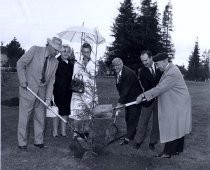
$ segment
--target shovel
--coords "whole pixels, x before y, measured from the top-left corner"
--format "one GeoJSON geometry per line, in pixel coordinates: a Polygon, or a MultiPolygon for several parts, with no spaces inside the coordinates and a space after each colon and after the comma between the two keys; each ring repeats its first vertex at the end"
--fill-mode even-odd
{"type": "Polygon", "coordinates": [[[65,123],[66,123],[71,130],[77,134],[87,142],[87,138],[86,135],[83,134],[73,129],[69,123],[58,114],[59,113],[54,112],[54,110],[52,110],[52,108],[45,103],[47,102],[45,102],[35,93],[28,87],[27,86],[27,90],[31,92],[33,96],[34,95],[43,105],[44,103],[44,106],[48,108],[48,109],[52,111],[53,115],[54,114],[59,118],[65,123]]]}
{"type": "Polygon", "coordinates": [[[124,134],[117,137],[117,135],[119,132],[119,130],[116,124],[116,121],[118,116],[120,112],[121,111],[117,110],[115,115],[114,120],[108,127],[106,130],[106,142],[107,142],[106,146],[107,146],[116,141],[120,139],[126,135],[124,134]]]}
{"type": "MultiPolygon", "coordinates": [[[[110,112],[118,110],[122,108],[137,104],[137,102],[135,101],[132,102],[124,104],[121,105],[116,107],[112,107],[112,106],[111,104],[107,105],[99,105],[94,108],[94,115],[98,115],[106,113],[110,113],[110,112]]],[[[142,100],[145,101],[145,100],[146,99],[142,100]]]]}
{"type": "Polygon", "coordinates": [[[119,130],[116,124],[116,121],[120,111],[118,110],[117,110],[114,117],[114,121],[110,124],[106,130],[105,134],[106,132],[106,140],[108,144],[107,145],[113,141],[116,137],[116,136],[119,131],[119,130]]]}

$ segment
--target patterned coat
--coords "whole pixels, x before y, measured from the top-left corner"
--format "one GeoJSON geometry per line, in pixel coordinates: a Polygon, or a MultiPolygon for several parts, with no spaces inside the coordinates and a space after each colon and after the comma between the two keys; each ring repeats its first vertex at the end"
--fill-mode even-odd
{"type": "Polygon", "coordinates": [[[73,119],[79,120],[86,119],[90,119],[89,114],[86,114],[85,112],[85,108],[86,108],[90,109],[93,108],[93,100],[96,105],[98,103],[97,90],[96,85],[94,81],[95,77],[95,64],[90,60],[86,66],[86,68],[83,64],[82,60],[79,60],[79,61],[75,63],[74,68],[73,77],[76,76],[77,78],[82,77],[83,80],[85,84],[85,92],[83,93],[82,94],[73,92],[72,94],[71,107],[71,114],[69,117],[73,119]]]}

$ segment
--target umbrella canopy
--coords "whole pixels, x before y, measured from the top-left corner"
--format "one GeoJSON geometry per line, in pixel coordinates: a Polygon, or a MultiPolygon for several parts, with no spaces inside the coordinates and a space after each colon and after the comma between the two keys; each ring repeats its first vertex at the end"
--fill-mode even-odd
{"type": "Polygon", "coordinates": [[[97,30],[95,30],[82,26],[74,26],[70,27],[64,31],[61,32],[57,34],[60,38],[67,40],[71,42],[81,42],[79,43],[86,42],[91,43],[100,44],[106,41],[105,40],[102,36],[101,36],[97,30]]]}

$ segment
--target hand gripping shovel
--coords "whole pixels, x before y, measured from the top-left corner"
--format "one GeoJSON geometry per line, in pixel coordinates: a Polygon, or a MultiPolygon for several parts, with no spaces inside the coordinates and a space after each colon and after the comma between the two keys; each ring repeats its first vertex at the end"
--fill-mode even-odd
{"type": "Polygon", "coordinates": [[[65,123],[66,123],[71,130],[77,134],[87,142],[87,138],[86,135],[83,134],[78,132],[79,131],[74,130],[69,123],[70,122],[68,122],[64,119],[58,114],[52,110],[52,108],[45,103],[41,98],[28,87],[27,86],[27,90],[31,92],[31,94],[35,96],[43,105],[44,103],[44,107],[45,106],[50,110],[51,110],[53,114],[54,114],[59,118],[65,123]]]}

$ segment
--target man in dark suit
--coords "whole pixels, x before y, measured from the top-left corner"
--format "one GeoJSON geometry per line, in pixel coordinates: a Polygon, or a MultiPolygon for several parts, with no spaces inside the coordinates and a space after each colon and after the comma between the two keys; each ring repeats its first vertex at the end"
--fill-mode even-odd
{"type": "MultiPolygon", "coordinates": [[[[142,107],[140,119],[138,125],[137,134],[135,139],[136,143],[135,142],[134,147],[135,149],[139,149],[144,140],[149,120],[152,114],[153,114],[152,128],[150,136],[150,140],[149,147],[152,150],[156,149],[155,148],[155,144],[158,142],[159,138],[159,132],[158,117],[157,100],[155,97],[155,99],[148,101],[146,101],[142,103],[142,107]]],[[[144,67],[139,69],[138,76],[140,83],[141,84],[144,91],[148,91],[149,90],[157,85],[162,75],[162,72],[156,68],[152,59],[152,55],[150,51],[143,51],[141,54],[140,58],[144,67]]]]}
{"type": "MultiPolygon", "coordinates": [[[[119,98],[117,106],[131,102],[136,101],[136,96],[142,92],[143,91],[136,75],[131,69],[123,65],[123,61],[119,58],[115,58],[112,62],[112,64],[116,73],[116,85],[120,98],[119,98]]],[[[130,140],[134,139],[134,137],[136,133],[136,129],[141,111],[141,105],[131,105],[133,106],[126,107],[125,110],[125,119],[127,128],[127,132],[126,136],[122,142],[119,144],[123,145],[128,144],[130,140]]]]}

